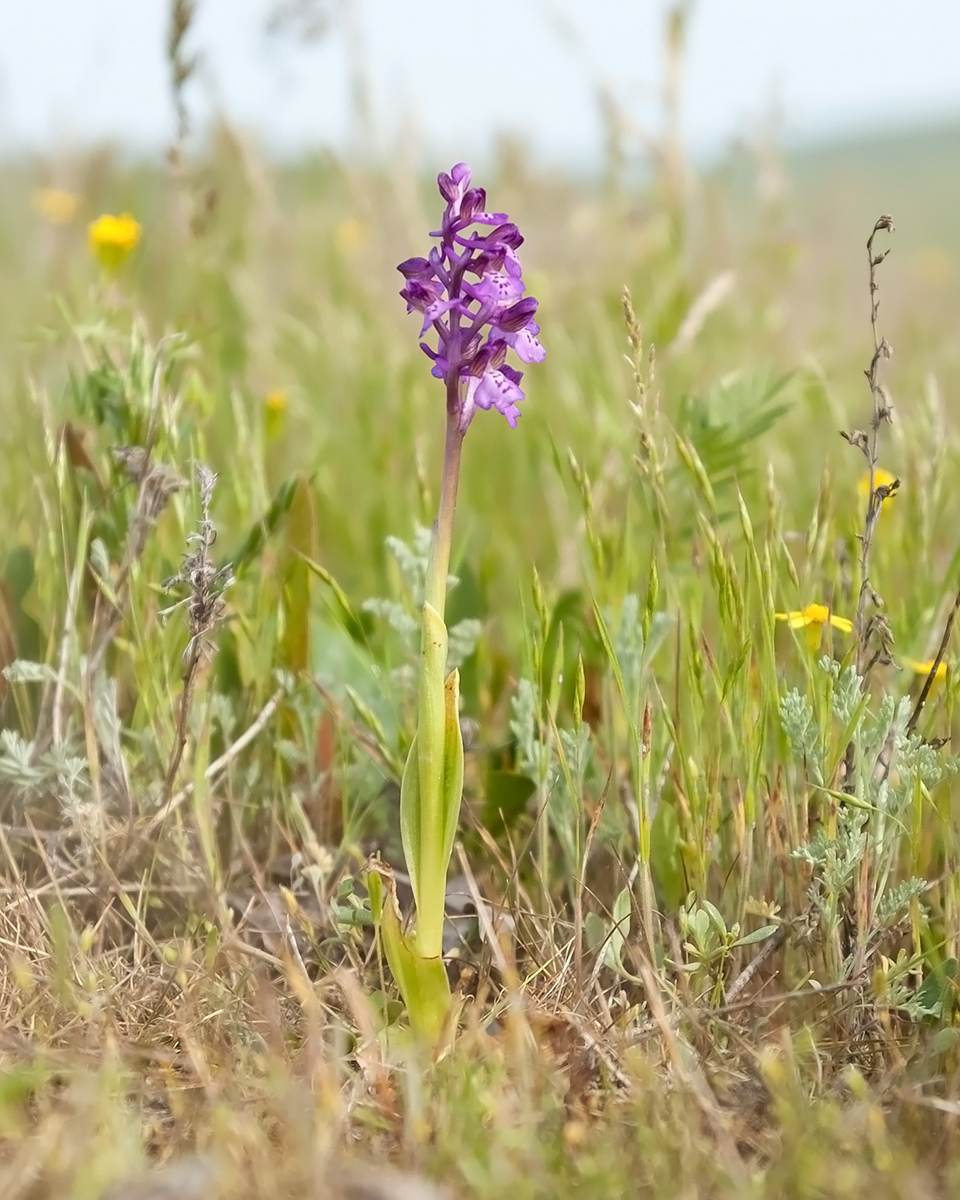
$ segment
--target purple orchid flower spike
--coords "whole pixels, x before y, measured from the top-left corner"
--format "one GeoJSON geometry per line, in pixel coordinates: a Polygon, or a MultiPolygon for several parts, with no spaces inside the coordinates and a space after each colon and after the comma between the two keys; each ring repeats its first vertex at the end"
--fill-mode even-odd
{"type": "Polygon", "coordinates": [[[432,374],[445,382],[447,415],[442,482],[424,584],[416,732],[403,773],[400,796],[400,829],[416,910],[415,930],[411,936],[401,924],[395,894],[388,901],[380,872],[368,872],[368,886],[376,932],[405,1000],[412,1030],[436,1047],[448,1023],[451,1009],[449,982],[442,957],[446,879],[458,823],[464,779],[464,754],[459,715],[459,671],[448,669],[449,636],[444,617],[463,439],[477,409],[497,409],[514,428],[520,416],[522,372],[505,361],[511,350],[522,363],[542,362],[546,354],[538,339],[537,300],[526,296],[518,250],[524,240],[505,214],[487,211],[485,190],[471,187],[471,169],[462,162],[437,178],[446,206],[440,228],[431,235],[439,240],[426,257],[410,258],[398,266],[406,282],[401,292],[409,311],[422,313],[421,337],[435,330],[438,344],[420,343],[432,363],[432,374]]]}
{"type": "Polygon", "coordinates": [[[546,354],[538,339],[537,300],[526,296],[517,250],[524,240],[506,214],[487,212],[485,189],[471,187],[471,169],[462,162],[438,177],[438,186],[446,205],[440,229],[431,235],[440,239],[427,258],[410,258],[397,267],[407,281],[400,294],[406,300],[408,312],[417,311],[423,314],[422,336],[432,328],[438,335],[437,349],[421,342],[422,349],[433,361],[432,374],[446,382],[448,411],[462,437],[478,408],[498,410],[515,428],[524,394],[520,387],[522,372],[504,363],[508,348],[525,364],[542,362],[546,354]]]}

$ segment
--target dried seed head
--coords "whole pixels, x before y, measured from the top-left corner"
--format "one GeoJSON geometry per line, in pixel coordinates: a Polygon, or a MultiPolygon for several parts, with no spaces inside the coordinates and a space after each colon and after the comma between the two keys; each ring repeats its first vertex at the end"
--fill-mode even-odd
{"type": "Polygon", "coordinates": [[[112,448],[112,455],[132,482],[139,484],[142,480],[148,466],[149,460],[148,452],[145,447],[137,446],[120,445],[112,448]]]}
{"type": "Polygon", "coordinates": [[[840,434],[848,443],[857,448],[869,459],[869,442],[868,437],[865,431],[858,429],[848,431],[841,430],[840,434]]]}

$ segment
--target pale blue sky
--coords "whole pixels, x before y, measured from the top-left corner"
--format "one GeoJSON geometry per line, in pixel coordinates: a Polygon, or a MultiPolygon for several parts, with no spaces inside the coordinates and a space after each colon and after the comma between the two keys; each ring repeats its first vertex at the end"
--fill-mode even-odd
{"type": "MultiPolygon", "coordinates": [[[[206,56],[202,76],[189,95],[194,115],[204,120],[217,110],[283,152],[314,145],[346,146],[350,136],[350,45],[358,47],[370,84],[379,146],[388,150],[401,130],[415,130],[423,158],[483,156],[500,130],[523,133],[542,161],[595,162],[602,141],[594,85],[603,81],[636,123],[654,127],[662,60],[664,0],[488,0],[478,5],[455,0],[330,0],[328,7],[342,14],[327,37],[311,47],[268,38],[263,30],[274,0],[200,0],[192,46],[206,56]]],[[[699,0],[693,11],[684,97],[684,127],[695,151],[716,153],[736,135],[748,134],[776,109],[786,138],[812,138],[932,120],[960,120],[960,0],[699,0]]],[[[0,0],[0,146],[51,148],[110,138],[138,148],[165,145],[173,125],[163,51],[169,0],[0,0]]]]}

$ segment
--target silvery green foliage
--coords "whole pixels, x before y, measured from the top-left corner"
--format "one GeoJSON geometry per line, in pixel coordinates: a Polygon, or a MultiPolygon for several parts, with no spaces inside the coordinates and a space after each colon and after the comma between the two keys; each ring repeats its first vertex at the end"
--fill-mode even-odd
{"type": "Polygon", "coordinates": [[[895,962],[886,957],[883,961],[883,999],[888,1008],[903,1010],[913,1021],[948,1020],[955,1013],[958,966],[956,958],[949,958],[931,968],[924,954],[910,954],[904,949],[900,949],[895,962]],[[917,978],[922,975],[924,981],[917,987],[917,978]]]}
{"type": "MultiPolygon", "coordinates": [[[[877,908],[877,920],[881,928],[888,928],[896,923],[907,910],[914,899],[918,899],[929,887],[927,881],[917,877],[912,877],[889,890],[881,899],[877,908]]],[[[925,916],[926,908],[921,909],[925,916]]]]}
{"type": "Polygon", "coordinates": [[[419,632],[419,622],[403,604],[383,598],[369,598],[362,603],[362,611],[366,612],[383,620],[408,643],[414,641],[419,632]]]}
{"type": "Polygon", "coordinates": [[[90,800],[88,767],[85,759],[71,753],[66,745],[53,746],[38,756],[33,745],[12,730],[1,730],[0,735],[0,782],[7,784],[24,801],[41,793],[51,793],[59,803],[65,825],[80,834],[82,851],[89,856],[100,835],[102,815],[90,800]]]}
{"type": "Polygon", "coordinates": [[[417,525],[410,545],[393,535],[386,538],[385,544],[398,565],[407,591],[416,610],[420,609],[423,603],[425,591],[425,583],[431,547],[432,533],[429,528],[417,525]]]}
{"type": "Polygon", "coordinates": [[[522,678],[512,702],[510,728],[517,743],[517,764],[520,770],[535,780],[544,791],[547,818],[563,849],[570,870],[580,870],[580,837],[583,812],[582,797],[585,784],[595,764],[590,729],[583,723],[577,731],[559,730],[560,751],[555,751],[547,741],[542,740],[539,718],[540,702],[535,684],[522,678]]]}
{"type": "Polygon", "coordinates": [[[92,568],[101,583],[109,581],[111,574],[111,568],[109,556],[105,543],[101,538],[94,538],[90,543],[89,560],[92,568]]]}
{"type": "Polygon", "coordinates": [[[0,730],[0,780],[10,785],[19,793],[25,796],[43,790],[52,790],[58,795],[75,796],[86,791],[89,785],[86,759],[70,754],[65,746],[54,746],[35,758],[35,746],[11,730],[0,730]]]}
{"type": "Polygon", "coordinates": [[[457,623],[448,630],[448,638],[447,670],[451,671],[459,668],[462,664],[474,651],[483,631],[483,625],[479,620],[467,618],[457,623]]]}
{"type": "Polygon", "coordinates": [[[279,758],[290,766],[302,768],[310,765],[311,755],[299,744],[289,739],[280,738],[274,744],[274,748],[279,758]]]}
{"type": "Polygon", "coordinates": [[[298,686],[298,677],[293,673],[281,668],[276,668],[273,672],[273,678],[277,687],[281,689],[288,695],[295,693],[298,686]]]}
{"type": "MultiPolygon", "coordinates": [[[[907,734],[912,705],[908,697],[884,696],[875,712],[862,703],[862,682],[852,667],[841,671],[839,664],[825,657],[818,665],[832,679],[831,710],[843,730],[850,730],[854,750],[853,763],[854,794],[838,808],[836,837],[830,840],[821,828],[810,843],[794,851],[794,856],[817,868],[811,899],[829,921],[836,923],[841,897],[853,886],[864,854],[870,852],[876,922],[881,929],[894,925],[928,885],[922,879],[912,879],[887,887],[896,865],[897,852],[910,822],[910,809],[920,789],[931,789],[956,768],[954,760],[945,760],[916,734],[907,734]]],[[[822,737],[809,702],[795,689],[782,698],[780,709],[783,726],[797,755],[803,758],[814,782],[822,786],[822,737]]]]}
{"type": "Polygon", "coordinates": [[[47,664],[17,659],[3,669],[2,674],[10,684],[49,683],[56,683],[60,677],[54,668],[47,664]]]}
{"type": "Polygon", "coordinates": [[[510,730],[517,742],[517,764],[521,772],[529,776],[542,785],[546,782],[550,760],[549,747],[540,739],[539,704],[537,690],[531,681],[525,678],[520,680],[511,704],[510,730]]]}
{"type": "Polygon", "coordinates": [[[552,761],[548,778],[548,817],[563,847],[571,869],[580,870],[580,837],[583,812],[583,798],[584,787],[594,761],[590,727],[584,722],[577,731],[559,730],[559,737],[566,769],[556,756],[552,761]]]}
{"type": "Polygon", "coordinates": [[[0,780],[10,784],[18,791],[26,793],[42,787],[48,775],[40,765],[33,762],[33,744],[27,741],[14,731],[5,729],[0,732],[0,780]]]}
{"type": "MultiPolygon", "coordinates": [[[[420,631],[420,622],[400,603],[381,598],[374,598],[363,601],[362,610],[385,620],[395,632],[399,634],[410,653],[415,656],[419,649],[420,631]]],[[[483,630],[482,622],[469,618],[456,623],[448,629],[447,671],[451,671],[459,668],[475,649],[483,630]]],[[[409,666],[398,668],[398,679],[409,680],[409,666]]]]}
{"type": "Polygon", "coordinates": [[[819,661],[820,669],[831,676],[834,682],[831,700],[833,713],[845,728],[850,723],[862,698],[862,683],[853,664],[841,672],[840,663],[824,655],[819,661]]]}
{"type": "MultiPolygon", "coordinates": [[[[421,614],[432,539],[431,529],[417,525],[411,545],[393,536],[386,538],[386,545],[398,565],[408,597],[407,603],[380,597],[370,598],[362,603],[362,610],[384,621],[399,635],[412,658],[419,653],[421,614]]],[[[482,622],[474,619],[464,619],[448,629],[447,671],[451,671],[459,668],[475,649],[483,630],[482,622]]],[[[408,668],[401,667],[398,682],[412,680],[408,668]]],[[[458,584],[457,576],[449,575],[447,581],[448,591],[458,584]]]]}
{"type": "Polygon", "coordinates": [[[795,755],[804,761],[812,773],[816,784],[823,784],[821,756],[821,737],[810,702],[797,689],[793,689],[780,700],[780,715],[783,728],[790,742],[795,755]]]}
{"type": "Polygon", "coordinates": [[[577,731],[559,729],[559,736],[563,753],[574,783],[582,789],[593,755],[590,728],[585,722],[577,731]]]}
{"type": "Polygon", "coordinates": [[[642,679],[657,651],[664,642],[672,620],[666,613],[654,613],[648,637],[644,638],[640,599],[636,594],[630,593],[624,597],[618,621],[615,625],[609,610],[603,614],[608,628],[616,628],[613,643],[615,654],[622,674],[630,708],[629,716],[636,724],[640,717],[642,679]]]}
{"type": "Polygon", "coordinates": [[[811,900],[825,915],[832,918],[836,912],[839,899],[855,880],[868,840],[866,828],[867,813],[861,809],[845,806],[840,809],[837,819],[837,837],[830,839],[823,827],[819,828],[811,841],[793,851],[793,856],[815,868],[818,881],[811,889],[811,900]]]}
{"type": "Polygon", "coordinates": [[[123,728],[118,709],[117,688],[116,680],[99,671],[93,681],[93,719],[99,743],[109,757],[120,757],[123,728]]]}
{"type": "Polygon", "coordinates": [[[116,680],[101,671],[97,672],[93,680],[92,693],[93,720],[100,752],[100,764],[102,781],[101,796],[105,799],[119,801],[128,810],[132,803],[128,770],[123,749],[123,725],[119,713],[116,680]]]}
{"type": "Polygon", "coordinates": [[[209,701],[209,721],[218,725],[226,742],[232,741],[237,724],[237,718],[234,706],[230,698],[225,694],[218,692],[213,692],[209,701]]]}
{"type": "Polygon", "coordinates": [[[947,776],[956,772],[958,764],[955,758],[944,760],[935,748],[913,734],[910,738],[902,737],[897,747],[898,755],[898,779],[894,787],[895,792],[909,787],[911,780],[917,780],[929,789],[935,786],[947,776]]]}

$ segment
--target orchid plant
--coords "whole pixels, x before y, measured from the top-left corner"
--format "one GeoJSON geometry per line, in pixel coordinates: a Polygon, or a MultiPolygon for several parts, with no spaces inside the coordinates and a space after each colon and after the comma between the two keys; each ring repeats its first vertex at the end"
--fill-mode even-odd
{"type": "Polygon", "coordinates": [[[399,265],[408,312],[423,314],[422,337],[432,330],[439,336],[436,349],[424,341],[420,346],[433,363],[432,375],[444,382],[446,397],[446,439],[439,512],[433,531],[422,613],[417,731],[408,754],[401,784],[400,814],[402,842],[414,898],[416,922],[412,935],[403,928],[391,873],[379,863],[372,864],[368,879],[372,910],[383,950],[403,996],[412,1029],[424,1040],[435,1045],[445,1031],[452,999],[442,953],[446,877],[458,824],[463,782],[463,747],[459,719],[459,672],[446,672],[448,637],[444,616],[463,440],[478,409],[497,409],[515,429],[520,413],[522,372],[504,361],[511,348],[522,363],[539,363],[545,356],[535,318],[537,300],[526,296],[517,250],[524,240],[505,214],[487,212],[485,190],[471,187],[471,168],[462,163],[437,178],[446,205],[440,229],[430,235],[440,240],[426,258],[412,257],[399,265]]]}

